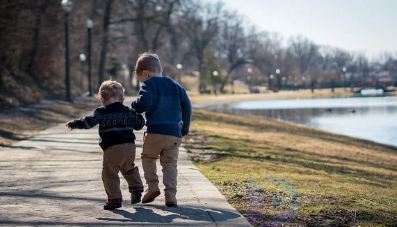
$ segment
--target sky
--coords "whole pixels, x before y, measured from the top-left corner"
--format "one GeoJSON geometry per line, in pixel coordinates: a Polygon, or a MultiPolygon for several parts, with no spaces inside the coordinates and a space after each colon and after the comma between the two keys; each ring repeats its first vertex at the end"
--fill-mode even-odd
{"type": "Polygon", "coordinates": [[[235,10],[240,14],[245,16],[248,21],[258,26],[259,29],[272,32],[276,32],[283,36],[285,40],[292,36],[301,35],[308,38],[317,44],[338,47],[344,50],[355,52],[363,52],[372,57],[377,57],[381,52],[386,51],[397,53],[397,0],[223,0],[228,9],[235,10]]]}

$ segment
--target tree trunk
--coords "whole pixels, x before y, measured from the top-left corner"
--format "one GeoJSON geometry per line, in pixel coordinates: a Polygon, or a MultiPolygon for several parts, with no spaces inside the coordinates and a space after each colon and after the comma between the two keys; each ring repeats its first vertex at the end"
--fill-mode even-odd
{"type": "MultiPolygon", "coordinates": [[[[220,92],[223,93],[224,93],[224,89],[225,85],[229,82],[231,74],[233,71],[235,69],[242,65],[249,64],[249,62],[244,60],[243,61],[239,60],[236,62],[229,68],[228,73],[225,79],[222,83],[219,89],[220,92]]],[[[233,84],[233,80],[231,80],[231,84],[233,84]]]]}
{"type": "Polygon", "coordinates": [[[203,81],[203,77],[202,66],[203,58],[198,57],[200,58],[198,58],[199,62],[198,66],[199,76],[199,92],[200,94],[203,93],[204,90],[206,90],[206,85],[205,87],[203,81]]]}
{"type": "Polygon", "coordinates": [[[108,43],[108,33],[110,22],[111,10],[112,4],[114,0],[108,0],[106,6],[105,13],[103,21],[103,27],[102,42],[102,46],[100,58],[99,70],[98,87],[100,86],[104,79],[104,76],[106,68],[106,59],[108,43]]]}
{"type": "MultiPolygon", "coordinates": [[[[220,86],[219,91],[220,93],[224,93],[224,89],[226,85],[230,79],[231,71],[229,71],[225,79],[226,80],[223,80],[220,86]]],[[[233,81],[231,81],[231,84],[233,84],[233,81]]]]}
{"type": "Polygon", "coordinates": [[[95,14],[97,8],[97,4],[98,0],[94,0],[92,3],[90,11],[90,15],[89,19],[94,20],[95,14]]]}
{"type": "Polygon", "coordinates": [[[39,11],[36,15],[35,25],[33,31],[33,38],[32,36],[33,43],[33,47],[31,51],[30,58],[27,69],[27,71],[30,74],[34,73],[33,72],[33,66],[35,62],[38,53],[39,43],[39,37],[41,25],[42,21],[41,18],[45,12],[46,9],[48,5],[49,0],[47,0],[40,6],[40,10],[39,11]]]}
{"type": "Polygon", "coordinates": [[[133,87],[134,71],[135,66],[134,64],[130,64],[129,67],[129,79],[128,83],[129,82],[128,84],[131,86],[129,87],[133,87]]]}
{"type": "Polygon", "coordinates": [[[315,82],[313,79],[311,82],[311,92],[314,93],[314,90],[315,82]]]}

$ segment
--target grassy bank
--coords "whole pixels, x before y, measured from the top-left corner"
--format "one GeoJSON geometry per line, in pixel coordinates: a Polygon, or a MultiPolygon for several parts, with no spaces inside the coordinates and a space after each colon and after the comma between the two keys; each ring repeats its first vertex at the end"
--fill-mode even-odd
{"type": "MultiPolygon", "coordinates": [[[[310,89],[305,90],[291,91],[281,91],[276,93],[270,92],[271,93],[251,94],[221,94],[216,96],[214,95],[200,95],[193,93],[189,94],[190,98],[193,103],[226,103],[235,102],[256,100],[279,99],[304,99],[331,98],[335,98],[354,97],[355,93],[350,92],[350,88],[346,90],[342,88],[337,88],[332,93],[331,89],[326,89],[316,90],[313,94],[310,89]]],[[[397,95],[397,92],[387,94],[393,96],[397,95]]]]}
{"type": "Polygon", "coordinates": [[[63,101],[52,101],[45,104],[27,107],[22,110],[18,109],[12,111],[8,111],[0,113],[0,146],[8,146],[20,141],[31,137],[35,135],[39,132],[45,129],[60,123],[64,123],[74,118],[80,117],[82,115],[94,110],[94,108],[100,106],[101,104],[98,98],[84,98],[78,100],[74,103],[71,103],[63,101]]]}
{"type": "MultiPolygon", "coordinates": [[[[261,175],[280,175],[293,181],[299,189],[302,199],[302,206],[298,216],[294,221],[297,225],[306,226],[397,226],[397,149],[365,141],[271,120],[237,116],[195,109],[193,116],[193,133],[183,141],[190,155],[199,169],[212,181],[238,211],[246,216],[246,197],[247,177],[249,176],[265,185],[270,186],[268,182],[261,180],[261,175]]],[[[265,202],[264,211],[266,215],[276,215],[291,202],[287,201],[286,205],[273,211],[265,202]]]]}
{"type": "Polygon", "coordinates": [[[274,92],[255,94],[220,94],[216,96],[214,95],[203,95],[191,94],[190,98],[193,103],[225,103],[234,102],[255,100],[278,99],[295,99],[299,98],[301,99],[322,98],[331,98],[350,97],[355,94],[349,91],[351,90],[337,89],[333,92],[329,89],[325,89],[317,90],[313,93],[308,88],[307,90],[289,91],[282,91],[275,93],[274,92]]]}

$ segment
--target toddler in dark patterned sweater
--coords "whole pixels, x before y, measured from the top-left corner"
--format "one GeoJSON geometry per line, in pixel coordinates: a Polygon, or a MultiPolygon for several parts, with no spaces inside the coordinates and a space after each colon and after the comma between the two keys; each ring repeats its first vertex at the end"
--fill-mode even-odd
{"type": "Polygon", "coordinates": [[[113,210],[122,206],[122,195],[120,189],[120,182],[118,174],[120,171],[128,183],[131,196],[131,204],[140,203],[143,190],[143,185],[140,176],[138,168],[134,163],[136,153],[135,138],[133,130],[139,130],[143,128],[145,121],[141,114],[137,114],[134,109],[128,107],[123,105],[124,99],[124,89],[120,83],[108,80],[102,83],[99,89],[99,96],[103,106],[98,108],[90,115],[82,118],[67,122],[66,127],[70,129],[89,129],[99,124],[99,130],[100,139],[99,144],[103,150],[103,159],[102,178],[106,193],[108,197],[107,201],[104,207],[105,210],[113,210]]]}

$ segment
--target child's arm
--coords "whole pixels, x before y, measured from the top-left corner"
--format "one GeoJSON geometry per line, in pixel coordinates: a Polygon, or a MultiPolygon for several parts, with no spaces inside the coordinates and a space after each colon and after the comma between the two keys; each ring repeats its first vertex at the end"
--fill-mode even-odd
{"type": "Polygon", "coordinates": [[[70,130],[75,129],[89,129],[93,127],[99,123],[100,116],[99,112],[95,110],[92,115],[86,116],[79,119],[77,119],[70,121],[66,123],[66,127],[70,129],[70,130]]]}
{"type": "Polygon", "coordinates": [[[182,88],[181,97],[180,101],[182,113],[182,121],[183,123],[181,131],[182,135],[183,136],[187,135],[189,132],[191,117],[192,113],[192,109],[190,100],[185,90],[182,88]]]}
{"type": "Polygon", "coordinates": [[[142,115],[137,113],[136,112],[134,109],[131,109],[131,111],[133,115],[133,129],[136,130],[141,130],[144,126],[145,125],[145,121],[142,115]]]}
{"type": "Polygon", "coordinates": [[[139,92],[139,98],[131,103],[131,107],[138,113],[141,113],[146,112],[146,111],[153,101],[154,96],[153,95],[154,93],[153,88],[151,83],[145,82],[147,83],[144,82],[139,92]]]}

